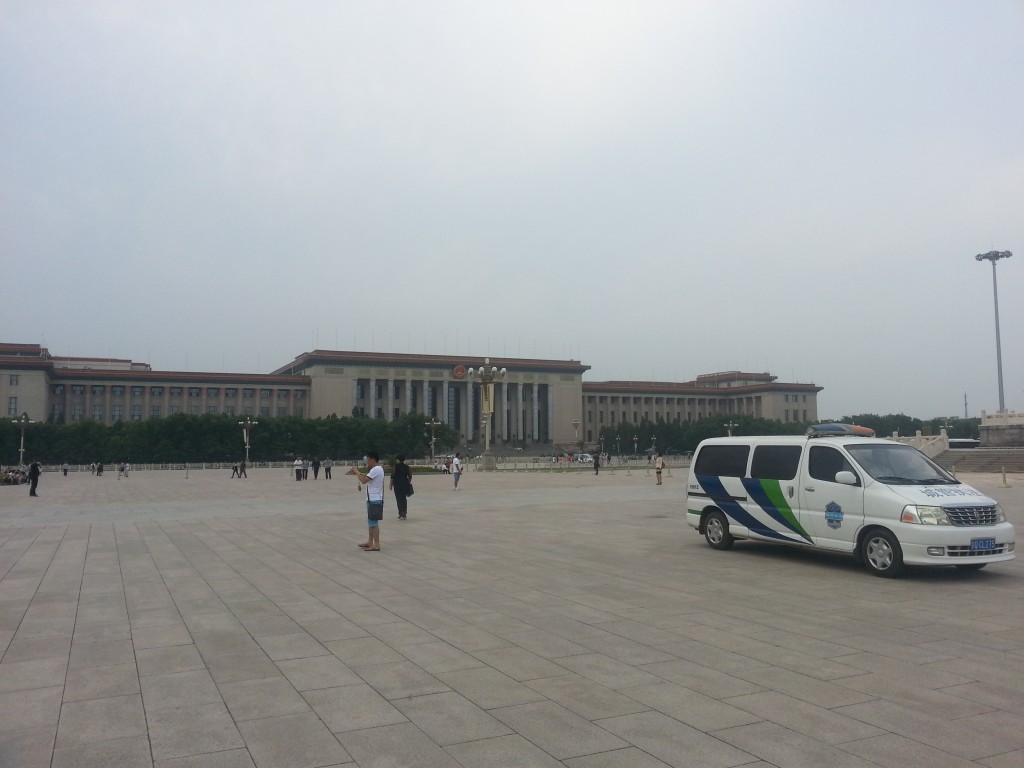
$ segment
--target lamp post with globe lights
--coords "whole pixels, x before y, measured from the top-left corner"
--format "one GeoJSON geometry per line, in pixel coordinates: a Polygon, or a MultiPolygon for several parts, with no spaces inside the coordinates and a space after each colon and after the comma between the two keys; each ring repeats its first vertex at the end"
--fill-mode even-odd
{"type": "Polygon", "coordinates": [[[20,427],[21,436],[20,437],[19,460],[19,467],[24,466],[25,438],[25,432],[28,426],[35,423],[29,417],[27,412],[23,412],[21,416],[11,421],[15,426],[20,427]]]}
{"type": "Polygon", "coordinates": [[[484,364],[478,368],[469,368],[467,372],[471,379],[479,379],[481,386],[481,415],[483,424],[485,443],[482,466],[484,470],[491,471],[496,469],[496,461],[490,449],[490,436],[492,417],[494,409],[494,381],[503,379],[506,374],[506,369],[491,365],[489,358],[485,358],[484,364]]]}
{"type": "Polygon", "coordinates": [[[436,428],[443,423],[432,416],[430,421],[424,423],[425,426],[430,428],[431,432],[430,445],[430,457],[431,463],[433,463],[435,450],[435,439],[436,441],[435,432],[436,428]]]}
{"type": "Polygon", "coordinates": [[[249,454],[252,428],[258,425],[258,421],[254,421],[247,415],[244,421],[239,421],[238,424],[242,427],[245,451],[245,462],[247,466],[249,463],[249,454]]]}
{"type": "Polygon", "coordinates": [[[977,261],[990,261],[992,265],[996,342],[997,365],[999,408],[999,412],[1005,412],[1005,406],[1001,354],[1001,350],[997,283],[996,264],[998,260],[1012,257],[1012,251],[991,251],[983,254],[977,254],[975,257],[977,261]]]}

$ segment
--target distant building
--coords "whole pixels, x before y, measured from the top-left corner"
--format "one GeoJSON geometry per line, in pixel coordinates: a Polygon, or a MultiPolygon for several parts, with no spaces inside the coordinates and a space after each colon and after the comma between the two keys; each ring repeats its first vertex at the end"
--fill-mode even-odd
{"type": "MultiPolygon", "coordinates": [[[[299,355],[293,361],[268,374],[249,374],[153,371],[149,365],[122,359],[59,357],[37,344],[0,344],[0,401],[11,418],[25,412],[35,421],[75,422],[89,420],[107,424],[164,417],[178,414],[314,418],[359,415],[391,420],[413,412],[437,419],[455,429],[465,443],[482,441],[480,384],[467,375],[468,369],[483,364],[481,357],[420,355],[317,350],[299,355]]],[[[780,383],[771,374],[731,372],[702,375],[692,382],[583,382],[583,375],[591,366],[572,360],[492,358],[490,363],[506,370],[505,378],[496,383],[492,436],[495,443],[570,445],[580,439],[594,444],[602,426],[642,421],[686,422],[716,415],[746,415],[784,421],[816,421],[818,385],[780,383]]]]}

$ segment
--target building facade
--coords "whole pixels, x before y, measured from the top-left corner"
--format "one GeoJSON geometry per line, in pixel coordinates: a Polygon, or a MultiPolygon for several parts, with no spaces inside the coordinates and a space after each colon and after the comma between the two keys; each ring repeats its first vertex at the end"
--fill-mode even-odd
{"type": "MultiPolygon", "coordinates": [[[[481,402],[482,384],[470,373],[484,361],[474,357],[314,350],[267,374],[248,374],[153,371],[149,365],[122,359],[59,357],[37,344],[0,344],[0,402],[11,419],[26,412],[33,421],[73,422],[87,420],[108,424],[183,414],[310,418],[363,415],[390,421],[408,414],[421,414],[452,427],[464,443],[483,442],[487,406],[481,402]]],[[[690,382],[584,382],[583,376],[591,367],[575,360],[500,358],[489,361],[505,373],[495,381],[490,430],[495,445],[573,445],[581,439],[593,445],[602,426],[647,421],[685,422],[722,414],[741,414],[785,421],[817,420],[817,394],[822,388],[812,384],[787,384],[766,373],[729,372],[703,375],[690,382]]]]}

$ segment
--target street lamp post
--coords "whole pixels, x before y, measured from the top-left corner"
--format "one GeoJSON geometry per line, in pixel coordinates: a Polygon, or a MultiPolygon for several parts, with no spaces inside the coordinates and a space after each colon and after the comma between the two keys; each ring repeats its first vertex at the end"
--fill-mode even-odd
{"type": "Polygon", "coordinates": [[[21,435],[19,453],[19,467],[24,466],[25,436],[25,432],[27,427],[35,422],[30,419],[27,412],[23,412],[19,418],[11,420],[13,424],[20,427],[21,435]]]}
{"type": "Polygon", "coordinates": [[[727,430],[728,437],[732,437],[732,430],[740,425],[730,421],[723,425],[727,430]]]}
{"type": "Polygon", "coordinates": [[[433,463],[434,457],[435,439],[435,429],[443,423],[432,416],[430,422],[424,422],[424,425],[430,428],[431,432],[430,445],[430,457],[431,463],[433,463]]]}
{"type": "Polygon", "coordinates": [[[638,452],[637,448],[638,442],[638,436],[636,435],[635,434],[633,439],[634,445],[634,456],[636,456],[638,452]]]}
{"type": "Polygon", "coordinates": [[[619,433],[616,433],[616,453],[621,456],[621,450],[620,437],[619,433]]]}
{"type": "Polygon", "coordinates": [[[1005,412],[1005,407],[1001,353],[997,281],[996,268],[996,261],[1013,256],[1011,251],[991,251],[990,252],[976,255],[976,261],[989,260],[992,265],[995,324],[999,405],[999,412],[1005,412]]]}
{"type": "Polygon", "coordinates": [[[651,439],[651,446],[652,452],[656,452],[656,436],[652,434],[651,439]]]}
{"type": "Polygon", "coordinates": [[[484,470],[492,471],[496,469],[496,462],[490,448],[490,435],[492,416],[494,409],[494,382],[504,378],[506,374],[506,369],[491,365],[489,358],[485,358],[484,365],[476,369],[472,368],[468,369],[468,375],[472,378],[479,378],[481,385],[481,413],[485,439],[485,447],[482,466],[484,470]]]}
{"type": "Polygon", "coordinates": [[[574,448],[578,447],[579,440],[578,435],[578,428],[580,424],[579,419],[575,419],[571,422],[574,427],[574,448]]]}
{"type": "Polygon", "coordinates": [[[237,423],[242,427],[245,450],[245,462],[247,466],[249,463],[249,456],[251,432],[252,428],[259,424],[257,421],[253,421],[250,416],[246,416],[245,420],[237,423]]]}

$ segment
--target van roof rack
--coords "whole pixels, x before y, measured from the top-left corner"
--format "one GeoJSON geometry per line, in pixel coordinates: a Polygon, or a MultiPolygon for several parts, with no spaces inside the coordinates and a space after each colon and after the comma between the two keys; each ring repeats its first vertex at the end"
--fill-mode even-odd
{"type": "Polygon", "coordinates": [[[825,423],[823,424],[813,425],[808,428],[806,434],[809,437],[845,436],[875,437],[875,430],[863,426],[841,423],[825,423]]]}

